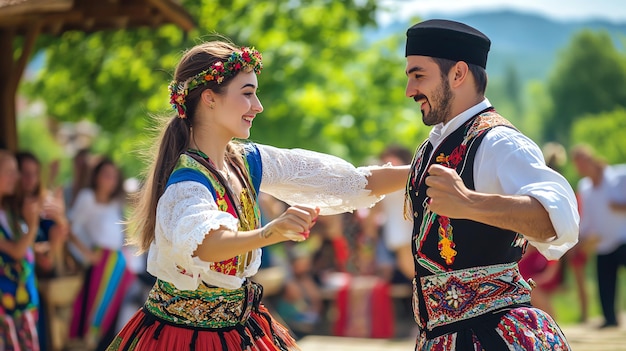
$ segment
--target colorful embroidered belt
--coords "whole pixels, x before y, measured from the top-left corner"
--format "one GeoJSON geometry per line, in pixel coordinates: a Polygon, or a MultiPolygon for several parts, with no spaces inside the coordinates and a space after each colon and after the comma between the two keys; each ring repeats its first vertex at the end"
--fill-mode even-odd
{"type": "Polygon", "coordinates": [[[221,288],[200,287],[196,290],[178,290],[171,284],[161,280],[157,280],[149,295],[144,307],[147,311],[159,318],[171,323],[191,327],[213,329],[232,327],[246,322],[253,308],[258,308],[262,295],[262,286],[248,280],[242,287],[233,290],[221,288]]]}
{"type": "MultiPolygon", "coordinates": [[[[511,305],[529,302],[531,288],[519,272],[517,263],[478,267],[432,275],[420,278],[422,297],[423,295],[428,319],[426,326],[428,330],[482,315],[511,305]]],[[[419,326],[423,328],[419,313],[419,301],[416,282],[414,278],[413,306],[415,319],[419,326]]]]}

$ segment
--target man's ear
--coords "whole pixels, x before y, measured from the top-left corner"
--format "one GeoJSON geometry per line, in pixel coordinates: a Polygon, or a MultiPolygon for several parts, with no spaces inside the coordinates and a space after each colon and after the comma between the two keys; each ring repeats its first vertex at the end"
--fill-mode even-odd
{"type": "Polygon", "coordinates": [[[461,85],[468,77],[469,71],[469,67],[467,63],[463,61],[458,61],[452,68],[450,74],[451,81],[450,83],[451,87],[457,87],[461,85]]]}

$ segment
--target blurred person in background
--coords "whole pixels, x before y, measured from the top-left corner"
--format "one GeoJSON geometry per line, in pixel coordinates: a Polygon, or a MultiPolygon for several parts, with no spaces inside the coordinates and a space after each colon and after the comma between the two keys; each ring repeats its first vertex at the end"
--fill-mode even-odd
{"type": "Polygon", "coordinates": [[[21,202],[14,196],[19,179],[19,172],[16,159],[12,153],[0,149],[0,268],[0,338],[0,350],[15,351],[36,351],[40,350],[37,328],[39,299],[36,284],[33,246],[39,230],[41,207],[41,199],[37,197],[26,198],[21,202]]]}
{"type": "Polygon", "coordinates": [[[70,329],[70,338],[83,340],[87,346],[102,350],[110,343],[116,332],[115,328],[121,304],[135,276],[128,268],[123,246],[125,242],[123,219],[123,214],[125,203],[125,193],[123,187],[123,178],[120,170],[111,160],[104,158],[93,168],[89,187],[80,190],[70,211],[69,218],[71,223],[72,233],[80,244],[78,245],[88,267],[85,273],[84,284],[75,302],[70,329]]]}
{"type": "MultiPolygon", "coordinates": [[[[392,252],[393,265],[389,280],[393,283],[409,283],[413,278],[415,273],[414,260],[411,250],[411,244],[412,222],[404,217],[403,207],[405,194],[404,188],[403,190],[388,194],[383,200],[372,209],[372,213],[381,215],[382,239],[377,247],[378,253],[377,257],[384,257],[386,252],[392,252]]],[[[379,157],[380,161],[384,164],[389,164],[396,166],[410,164],[412,159],[412,152],[405,147],[398,145],[391,145],[383,150],[379,157]]]]}
{"type": "Polygon", "coordinates": [[[580,228],[581,248],[594,251],[596,255],[598,291],[604,318],[601,328],[618,326],[618,319],[616,311],[616,299],[618,271],[620,266],[626,266],[626,164],[608,165],[601,158],[597,157],[589,146],[583,145],[578,145],[572,148],[571,155],[578,174],[582,177],[578,184],[578,193],[581,210],[581,223],[580,228]]]}
{"type": "MultiPolygon", "coordinates": [[[[63,186],[63,195],[66,207],[66,215],[68,215],[73,206],[78,194],[81,190],[90,186],[92,163],[93,156],[91,154],[89,149],[79,149],[72,159],[72,166],[71,179],[63,186]]],[[[87,252],[89,251],[77,237],[76,234],[71,232],[72,229],[70,225],[70,233],[67,248],[69,254],[67,258],[67,270],[76,274],[84,274],[84,270],[89,264],[81,252],[87,252]]]]}
{"type": "Polygon", "coordinates": [[[534,284],[531,294],[531,302],[533,306],[546,312],[554,318],[556,318],[554,309],[552,303],[551,298],[554,293],[561,285],[563,279],[562,275],[561,262],[558,260],[547,260],[533,245],[528,245],[522,259],[518,262],[520,273],[525,279],[530,279],[534,284]]]}
{"type": "MultiPolygon", "coordinates": [[[[28,199],[37,200],[42,199],[42,211],[40,215],[39,229],[34,247],[35,257],[35,269],[37,280],[46,279],[53,277],[61,273],[62,265],[64,258],[64,245],[69,233],[69,225],[65,213],[65,207],[61,189],[54,190],[44,189],[41,177],[41,163],[35,155],[29,152],[18,152],[16,156],[20,173],[20,180],[17,193],[21,202],[28,199]]],[[[40,301],[38,330],[41,350],[47,350],[47,323],[46,306],[47,302],[43,296],[40,301]]]]}
{"type": "Polygon", "coordinates": [[[89,149],[80,149],[74,156],[72,160],[72,173],[70,181],[65,185],[63,191],[65,203],[68,210],[72,207],[77,196],[80,190],[89,186],[90,175],[91,166],[90,161],[91,157],[89,149]]]}
{"type": "Polygon", "coordinates": [[[56,275],[55,268],[59,261],[63,259],[62,255],[64,243],[68,236],[69,230],[69,225],[65,212],[66,210],[61,189],[52,190],[43,188],[41,176],[41,164],[38,158],[33,154],[29,152],[18,152],[16,156],[20,173],[20,180],[18,190],[18,196],[23,200],[29,198],[38,199],[42,199],[42,212],[40,216],[39,232],[35,244],[35,249],[37,272],[37,277],[50,277],[56,275]]]}
{"type": "MultiPolygon", "coordinates": [[[[313,281],[311,262],[312,251],[320,239],[315,234],[316,226],[311,229],[309,239],[303,242],[286,242],[280,245],[273,245],[262,248],[262,261],[258,272],[251,278],[256,282],[262,285],[264,289],[264,303],[270,311],[274,309],[294,334],[298,338],[311,333],[315,328],[321,309],[321,301],[317,284],[313,281]]],[[[258,196],[262,225],[267,224],[284,212],[289,207],[285,203],[268,194],[261,192],[258,196]]]]}
{"type": "MultiPolygon", "coordinates": [[[[544,256],[533,246],[529,244],[522,258],[518,263],[521,275],[527,279],[532,279],[535,285],[531,293],[531,301],[532,305],[548,313],[554,318],[556,318],[554,309],[552,305],[551,297],[558,288],[562,286],[563,280],[563,262],[565,258],[558,260],[549,260],[544,256]]],[[[544,145],[543,152],[547,166],[561,174],[560,169],[565,164],[567,157],[567,153],[564,147],[560,144],[551,142],[544,145]]],[[[564,257],[574,251],[573,249],[567,252],[564,257]]],[[[580,282],[576,283],[584,285],[584,281],[580,282]]]]}
{"type": "MultiPolygon", "coordinates": [[[[559,269],[559,273],[553,276],[557,279],[564,279],[565,268],[571,268],[575,281],[580,307],[580,316],[579,320],[586,323],[588,316],[588,306],[587,279],[585,269],[588,255],[583,247],[586,246],[580,241],[562,257],[559,269]]],[[[543,151],[546,161],[546,165],[558,172],[562,174],[562,167],[567,163],[567,152],[562,144],[554,142],[548,142],[543,146],[543,151]]],[[[578,193],[576,193],[579,214],[581,213],[580,202],[578,199],[578,193]]]]}

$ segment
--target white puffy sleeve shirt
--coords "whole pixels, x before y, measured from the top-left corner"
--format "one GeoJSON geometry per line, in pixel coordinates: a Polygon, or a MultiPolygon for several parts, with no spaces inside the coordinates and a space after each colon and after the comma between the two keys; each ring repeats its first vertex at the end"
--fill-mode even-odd
{"type": "Polygon", "coordinates": [[[540,202],[549,214],[552,224],[557,235],[554,239],[548,242],[540,242],[529,240],[547,259],[556,260],[577,243],[578,239],[578,231],[579,217],[575,195],[567,180],[557,172],[546,166],[541,150],[532,140],[520,133],[510,128],[504,127],[496,127],[488,132],[478,149],[474,165],[475,183],[476,191],[488,193],[510,195],[526,195],[534,198],[540,202]]]}
{"type": "MultiPolygon", "coordinates": [[[[211,192],[202,184],[191,181],[185,181],[168,186],[158,202],[156,216],[155,239],[149,250],[147,266],[148,272],[160,279],[170,282],[182,290],[192,290],[197,288],[201,281],[211,285],[231,289],[239,288],[246,277],[254,276],[260,265],[260,249],[254,250],[251,262],[241,276],[233,276],[220,273],[210,269],[210,264],[192,255],[210,231],[223,227],[235,231],[238,227],[238,220],[228,213],[219,210],[211,192]]],[[[367,178],[371,173],[367,167],[357,168],[342,159],[333,156],[300,149],[283,149],[257,144],[261,158],[262,166],[261,190],[290,204],[303,204],[320,207],[321,213],[326,215],[351,211],[358,208],[369,207],[381,199],[365,189],[367,178]]]]}
{"type": "MultiPolygon", "coordinates": [[[[514,129],[501,126],[489,130],[477,150],[474,166],[474,176],[475,190],[484,193],[507,195],[525,195],[533,197],[541,203],[548,213],[557,236],[548,242],[538,242],[529,240],[548,260],[558,259],[578,242],[578,233],[579,217],[575,195],[567,180],[557,172],[546,166],[542,151],[532,140],[514,129]]],[[[451,133],[468,120],[491,105],[487,98],[483,101],[457,116],[446,124],[437,124],[431,131],[429,139],[435,148],[451,133]]]]}

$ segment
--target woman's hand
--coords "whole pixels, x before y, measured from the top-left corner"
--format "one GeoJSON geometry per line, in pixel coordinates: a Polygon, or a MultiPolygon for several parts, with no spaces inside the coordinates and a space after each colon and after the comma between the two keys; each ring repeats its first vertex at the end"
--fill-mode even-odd
{"type": "Polygon", "coordinates": [[[314,208],[309,206],[299,205],[295,205],[290,207],[278,217],[266,225],[261,232],[261,236],[264,238],[268,238],[273,235],[280,235],[292,241],[302,241],[308,238],[310,230],[315,223],[319,214],[319,208],[314,208]]]}
{"type": "Polygon", "coordinates": [[[66,222],[67,220],[65,216],[66,210],[61,187],[58,190],[52,191],[45,196],[42,207],[42,217],[53,220],[57,223],[62,222],[66,222]]]}
{"type": "Polygon", "coordinates": [[[36,234],[39,227],[40,216],[42,205],[40,200],[36,197],[28,197],[24,199],[22,207],[22,216],[28,227],[28,231],[36,234]]]}

